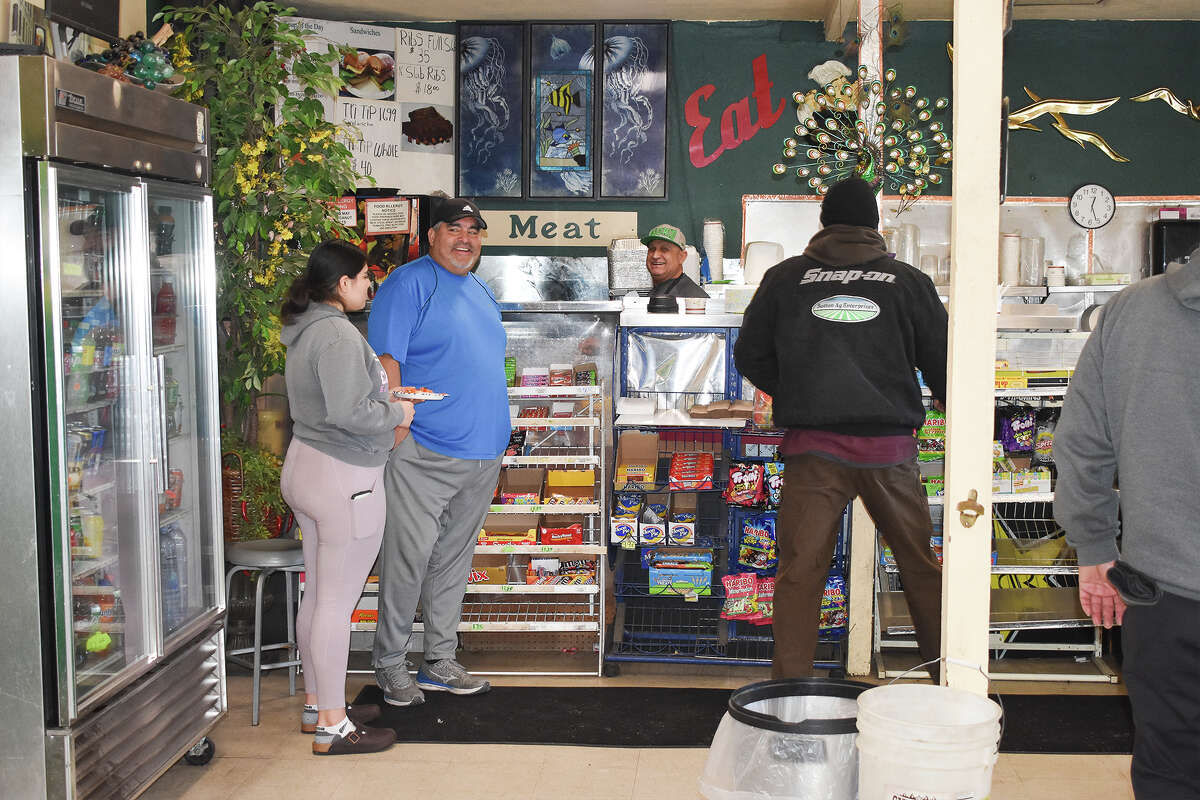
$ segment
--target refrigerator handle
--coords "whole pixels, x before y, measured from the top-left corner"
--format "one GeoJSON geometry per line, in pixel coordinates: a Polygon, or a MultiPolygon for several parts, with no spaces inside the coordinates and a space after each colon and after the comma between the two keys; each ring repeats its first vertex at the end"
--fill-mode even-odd
{"type": "Polygon", "coordinates": [[[169,451],[167,429],[167,411],[165,391],[166,367],[166,358],[163,354],[154,357],[155,367],[157,412],[158,422],[157,438],[158,460],[158,493],[165,493],[169,487],[169,451]]]}

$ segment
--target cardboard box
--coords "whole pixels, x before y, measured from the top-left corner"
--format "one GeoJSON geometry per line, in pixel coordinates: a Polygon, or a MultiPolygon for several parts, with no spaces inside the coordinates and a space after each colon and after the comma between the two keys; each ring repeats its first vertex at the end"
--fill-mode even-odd
{"type": "Polygon", "coordinates": [[[468,585],[483,584],[502,585],[508,583],[507,566],[473,566],[468,576],[468,585]]]}
{"type": "Polygon", "coordinates": [[[536,544],[540,515],[536,514],[495,514],[489,513],[485,518],[478,540],[480,544],[536,544]]]}
{"type": "Polygon", "coordinates": [[[505,468],[502,472],[499,491],[500,504],[541,504],[542,488],[545,478],[545,469],[534,467],[529,468],[505,468]]]}
{"type": "Polygon", "coordinates": [[[539,543],[545,545],[583,545],[583,536],[584,518],[579,515],[545,515],[539,528],[539,543]]]}
{"type": "Polygon", "coordinates": [[[1051,491],[1051,473],[1047,470],[1021,470],[1011,474],[1011,492],[1016,493],[1047,493],[1051,491]]]}
{"type": "Polygon", "coordinates": [[[992,474],[992,493],[1011,493],[1013,490],[1013,472],[1004,471],[998,472],[992,474]]]}
{"type": "Polygon", "coordinates": [[[545,504],[589,504],[595,502],[595,470],[555,470],[551,469],[546,475],[545,504]]]}
{"type": "Polygon", "coordinates": [[[351,615],[351,623],[377,623],[378,617],[378,598],[376,594],[362,595],[351,615]]]}
{"type": "Polygon", "coordinates": [[[672,455],[668,472],[669,487],[671,491],[694,489],[713,489],[713,482],[715,465],[713,454],[705,452],[678,452],[672,455]]]}
{"type": "Polygon", "coordinates": [[[639,542],[643,545],[663,545],[667,543],[667,521],[669,517],[669,495],[665,493],[647,494],[643,508],[643,520],[639,525],[639,542]],[[668,513],[661,522],[653,523],[644,521],[646,509],[652,504],[659,504],[667,507],[668,513]]]}
{"type": "Polygon", "coordinates": [[[614,482],[617,489],[624,489],[628,484],[633,484],[630,488],[646,490],[654,490],[658,455],[658,434],[627,431],[620,435],[617,446],[614,482]]]}
{"type": "Polygon", "coordinates": [[[665,594],[682,595],[694,594],[698,596],[711,596],[712,568],[690,568],[660,567],[652,565],[649,569],[649,591],[651,595],[661,595],[665,594]]]}
{"type": "Polygon", "coordinates": [[[667,534],[667,542],[671,545],[691,546],[695,544],[695,535],[696,523],[675,521],[676,515],[681,514],[691,514],[694,521],[698,506],[698,494],[689,492],[672,493],[667,534]]]}
{"type": "Polygon", "coordinates": [[[639,531],[639,522],[635,519],[627,519],[615,518],[610,520],[610,543],[619,545],[627,539],[631,539],[636,543],[638,539],[639,531]]]}

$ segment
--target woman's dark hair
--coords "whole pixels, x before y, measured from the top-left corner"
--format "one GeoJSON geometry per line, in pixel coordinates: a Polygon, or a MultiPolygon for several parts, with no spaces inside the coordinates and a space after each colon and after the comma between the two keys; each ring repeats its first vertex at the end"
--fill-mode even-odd
{"type": "Polygon", "coordinates": [[[309,257],[305,271],[292,282],[281,308],[281,322],[288,324],[299,314],[306,310],[311,302],[323,302],[336,297],[337,287],[341,277],[356,278],[366,262],[366,256],[358,247],[341,240],[327,240],[314,248],[309,257]]]}

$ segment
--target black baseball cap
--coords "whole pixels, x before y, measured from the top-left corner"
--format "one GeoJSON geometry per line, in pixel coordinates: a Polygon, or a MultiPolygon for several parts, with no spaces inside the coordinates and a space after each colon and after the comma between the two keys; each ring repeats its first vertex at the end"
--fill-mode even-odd
{"type": "Polygon", "coordinates": [[[463,198],[445,198],[433,210],[431,222],[431,226],[443,223],[452,223],[467,217],[475,217],[481,229],[487,229],[487,225],[478,206],[473,201],[463,198]]]}

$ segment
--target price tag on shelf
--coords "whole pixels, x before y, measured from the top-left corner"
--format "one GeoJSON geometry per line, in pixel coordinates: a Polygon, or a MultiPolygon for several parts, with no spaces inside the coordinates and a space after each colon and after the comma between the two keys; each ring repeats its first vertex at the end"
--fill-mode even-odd
{"type": "Polygon", "coordinates": [[[471,623],[470,628],[471,631],[483,631],[484,627],[483,623],[471,623]]]}
{"type": "Polygon", "coordinates": [[[509,593],[514,592],[515,586],[510,584],[506,584],[501,587],[501,592],[509,593]]]}
{"type": "Polygon", "coordinates": [[[555,552],[555,546],[551,545],[544,545],[539,548],[540,552],[549,553],[555,552]]]}
{"type": "Polygon", "coordinates": [[[686,591],[683,597],[685,602],[698,602],[698,593],[693,589],[689,589],[691,590],[686,591]]]}
{"type": "Polygon", "coordinates": [[[507,554],[515,553],[516,549],[514,545],[504,545],[500,547],[500,553],[507,554]]]}
{"type": "Polygon", "coordinates": [[[620,545],[622,549],[627,550],[632,550],[636,549],[636,543],[632,537],[627,537],[622,540],[620,545]]]}

